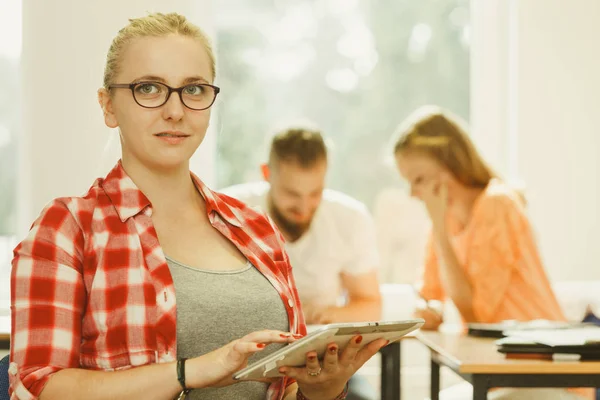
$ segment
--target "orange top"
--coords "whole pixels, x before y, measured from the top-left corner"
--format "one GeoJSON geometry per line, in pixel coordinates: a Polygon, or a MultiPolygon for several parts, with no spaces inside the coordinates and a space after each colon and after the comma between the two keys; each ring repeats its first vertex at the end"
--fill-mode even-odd
{"type": "MultiPolygon", "coordinates": [[[[502,182],[494,178],[475,202],[470,221],[461,231],[456,221],[448,220],[451,236],[451,242],[459,263],[465,270],[473,290],[473,310],[478,322],[491,323],[512,320],[526,321],[536,319],[565,320],[542,264],[533,233],[520,196],[502,182]]],[[[440,281],[438,258],[430,237],[424,271],[421,294],[426,300],[445,300],[444,284],[440,281]]],[[[594,399],[594,390],[587,388],[567,389],[587,399],[594,399]]]]}
{"type": "MultiPolygon", "coordinates": [[[[455,226],[455,221],[449,220],[452,245],[460,264],[464,269],[473,289],[473,310],[478,322],[491,323],[506,320],[517,320],[524,321],[536,319],[564,320],[564,315],[552,290],[541,261],[533,233],[520,197],[503,182],[493,179],[475,202],[469,223],[460,231],[455,226]]],[[[424,272],[421,294],[427,300],[444,300],[445,296],[444,286],[440,279],[438,257],[430,239],[424,272]]]]}

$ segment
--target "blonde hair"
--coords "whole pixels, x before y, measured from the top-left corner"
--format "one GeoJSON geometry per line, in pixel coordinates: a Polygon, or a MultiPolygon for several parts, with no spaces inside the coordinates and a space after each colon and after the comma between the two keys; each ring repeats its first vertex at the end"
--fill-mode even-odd
{"type": "Polygon", "coordinates": [[[144,37],[162,37],[173,34],[179,35],[196,39],[200,42],[205,49],[209,57],[211,65],[212,78],[214,79],[216,75],[215,58],[213,50],[207,35],[198,27],[190,22],[182,15],[175,13],[153,13],[143,17],[129,20],[129,24],[120,30],[117,35],[113,40],[108,52],[105,68],[103,84],[106,89],[113,83],[113,79],[118,72],[120,63],[124,52],[128,44],[134,39],[144,37]]]}
{"type": "Polygon", "coordinates": [[[468,136],[464,122],[457,116],[444,109],[434,106],[425,106],[417,110],[406,119],[398,128],[395,135],[396,139],[394,147],[394,154],[407,153],[416,153],[431,157],[451,172],[456,179],[463,184],[470,187],[485,188],[491,179],[498,176],[483,159],[468,136]]]}

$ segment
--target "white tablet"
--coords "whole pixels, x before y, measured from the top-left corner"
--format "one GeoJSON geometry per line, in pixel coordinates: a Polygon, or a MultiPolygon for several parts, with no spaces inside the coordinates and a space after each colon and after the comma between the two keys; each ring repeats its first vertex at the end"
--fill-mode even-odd
{"type": "Polygon", "coordinates": [[[265,378],[270,378],[282,376],[277,369],[283,366],[301,367],[305,365],[306,353],[310,351],[316,351],[319,359],[323,359],[327,346],[332,343],[336,343],[341,351],[345,348],[349,341],[356,335],[362,335],[361,348],[373,341],[382,338],[392,342],[421,327],[424,323],[424,319],[413,319],[415,320],[359,323],[343,323],[324,325],[300,339],[287,345],[270,355],[250,365],[234,374],[233,379],[240,380],[255,380],[265,378]]]}

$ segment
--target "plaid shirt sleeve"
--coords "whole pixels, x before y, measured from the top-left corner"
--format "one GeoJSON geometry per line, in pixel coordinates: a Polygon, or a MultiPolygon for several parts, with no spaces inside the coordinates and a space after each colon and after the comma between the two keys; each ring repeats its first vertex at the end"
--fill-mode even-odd
{"type": "Polygon", "coordinates": [[[65,368],[79,367],[79,353],[81,334],[81,323],[85,301],[85,292],[82,274],[82,264],[84,241],[82,232],[64,200],[58,199],[49,204],[34,223],[26,239],[15,248],[11,276],[11,347],[9,375],[11,399],[36,399],[53,373],[65,368]]]}

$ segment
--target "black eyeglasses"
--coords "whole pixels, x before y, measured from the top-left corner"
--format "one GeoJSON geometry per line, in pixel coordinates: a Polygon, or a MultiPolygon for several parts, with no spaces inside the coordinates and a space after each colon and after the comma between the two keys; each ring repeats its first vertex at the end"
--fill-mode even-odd
{"type": "Polygon", "coordinates": [[[109,89],[116,88],[126,88],[130,89],[137,104],[145,108],[158,108],[165,104],[169,99],[173,92],[178,93],[181,101],[187,108],[194,110],[204,110],[211,107],[220,91],[219,87],[213,85],[201,83],[189,84],[178,88],[174,88],[160,82],[150,81],[144,81],[128,84],[115,84],[109,85],[109,89]]]}

